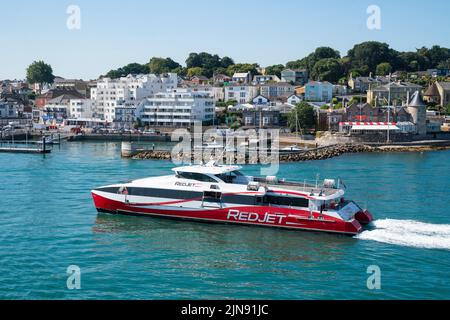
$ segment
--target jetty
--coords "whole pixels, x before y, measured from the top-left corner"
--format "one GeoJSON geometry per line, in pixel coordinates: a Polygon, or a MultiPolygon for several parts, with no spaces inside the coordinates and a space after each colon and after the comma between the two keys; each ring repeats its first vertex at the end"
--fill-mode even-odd
{"type": "Polygon", "coordinates": [[[0,153],[20,153],[39,154],[47,154],[51,152],[51,149],[37,148],[33,148],[13,147],[0,147],[0,153]]]}
{"type": "Polygon", "coordinates": [[[51,153],[51,149],[47,147],[46,138],[47,137],[43,136],[40,146],[36,147],[28,147],[28,142],[25,147],[21,146],[17,146],[14,142],[6,142],[8,143],[1,142],[0,145],[0,153],[15,153],[36,154],[46,154],[51,153]],[[3,144],[7,144],[4,147],[3,144]]]}

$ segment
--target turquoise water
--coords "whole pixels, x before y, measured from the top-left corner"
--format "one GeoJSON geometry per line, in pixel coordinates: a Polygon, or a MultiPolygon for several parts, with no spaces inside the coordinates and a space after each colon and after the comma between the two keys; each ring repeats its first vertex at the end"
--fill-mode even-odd
{"type": "MultiPolygon", "coordinates": [[[[154,219],[97,214],[91,200],[90,191],[94,187],[141,177],[166,174],[172,166],[171,162],[126,160],[120,158],[120,146],[115,143],[68,143],[54,149],[53,153],[45,157],[34,155],[0,154],[0,298],[7,299],[218,299],[222,298],[285,299],[450,299],[450,293],[450,182],[450,151],[422,153],[372,154],[347,155],[324,161],[283,164],[278,175],[298,180],[314,179],[318,172],[323,177],[342,177],[348,187],[348,196],[367,206],[376,217],[375,230],[365,232],[356,238],[323,234],[238,226],[214,225],[154,219]],[[68,290],[66,284],[67,276],[66,269],[71,264],[81,268],[81,290],[68,290]],[[375,264],[381,269],[381,290],[367,289],[367,268],[375,264]]],[[[250,174],[259,174],[258,166],[247,166],[244,171],[250,174]]]]}

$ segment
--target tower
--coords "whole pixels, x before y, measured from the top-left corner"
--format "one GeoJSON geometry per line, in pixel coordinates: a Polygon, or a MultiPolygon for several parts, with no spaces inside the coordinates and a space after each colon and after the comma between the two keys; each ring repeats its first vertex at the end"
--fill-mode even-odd
{"type": "Polygon", "coordinates": [[[418,90],[412,96],[410,102],[409,100],[407,108],[408,114],[409,112],[412,117],[413,122],[416,126],[418,136],[425,136],[427,132],[426,117],[426,105],[423,101],[418,90]]]}

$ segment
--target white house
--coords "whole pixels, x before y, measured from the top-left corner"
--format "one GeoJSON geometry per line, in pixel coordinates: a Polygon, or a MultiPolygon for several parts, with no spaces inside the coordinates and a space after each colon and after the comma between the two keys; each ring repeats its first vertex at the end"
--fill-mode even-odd
{"type": "Polygon", "coordinates": [[[137,106],[136,117],[140,118],[145,125],[154,126],[185,127],[197,122],[206,122],[213,121],[215,113],[215,105],[214,100],[209,93],[194,91],[190,89],[177,89],[164,92],[157,93],[145,99],[137,106]]]}
{"type": "Polygon", "coordinates": [[[253,79],[253,84],[258,85],[265,84],[269,82],[279,82],[281,81],[279,77],[276,75],[255,75],[253,79]]]}
{"type": "Polygon", "coordinates": [[[291,105],[296,105],[302,101],[303,101],[303,98],[295,94],[294,94],[290,96],[289,96],[287,100],[287,103],[291,105]]]}
{"type": "Polygon", "coordinates": [[[284,82],[281,82],[277,83],[273,83],[262,85],[260,87],[260,94],[270,98],[283,97],[287,97],[291,95],[295,92],[295,86],[294,86],[289,83],[284,82]]]}
{"type": "Polygon", "coordinates": [[[246,72],[242,73],[234,73],[233,78],[232,76],[232,81],[234,82],[247,84],[251,82],[251,73],[249,72],[246,72]]]}
{"type": "Polygon", "coordinates": [[[231,85],[233,86],[228,86],[224,87],[224,101],[235,100],[239,103],[242,104],[246,103],[250,101],[259,94],[259,89],[257,86],[245,85],[231,85]]]}
{"type": "Polygon", "coordinates": [[[94,117],[94,113],[95,105],[93,100],[89,99],[71,99],[68,107],[69,111],[68,113],[70,118],[73,119],[88,118],[92,118],[94,117]]]}
{"type": "Polygon", "coordinates": [[[99,118],[112,122],[115,120],[115,107],[127,104],[131,101],[137,101],[157,93],[175,89],[178,85],[178,76],[173,73],[158,76],[151,74],[134,76],[130,75],[118,79],[102,78],[97,83],[97,87],[91,89],[91,99],[95,100],[96,114],[99,118]]]}
{"type": "Polygon", "coordinates": [[[262,95],[257,95],[252,101],[254,105],[262,106],[267,105],[270,103],[270,100],[266,97],[262,95]]]}

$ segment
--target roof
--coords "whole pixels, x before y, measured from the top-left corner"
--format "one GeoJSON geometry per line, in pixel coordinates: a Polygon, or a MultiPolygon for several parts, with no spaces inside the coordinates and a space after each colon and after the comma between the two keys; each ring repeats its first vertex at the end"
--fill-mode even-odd
{"type": "Polygon", "coordinates": [[[246,77],[248,76],[249,72],[244,72],[246,73],[234,73],[233,78],[246,77]]]}
{"type": "Polygon", "coordinates": [[[354,125],[351,130],[366,130],[375,131],[394,130],[400,130],[397,126],[391,125],[354,125]]]}
{"type": "Polygon", "coordinates": [[[177,172],[199,173],[206,174],[210,174],[215,175],[227,173],[240,170],[242,168],[239,166],[228,166],[222,165],[224,166],[214,165],[213,163],[209,163],[205,165],[196,165],[181,167],[173,168],[172,171],[177,172]]]}
{"type": "Polygon", "coordinates": [[[434,84],[432,85],[425,91],[424,96],[434,97],[439,96],[440,96],[438,89],[436,85],[436,83],[432,83],[434,84]]]}
{"type": "Polygon", "coordinates": [[[445,90],[450,90],[450,82],[438,82],[439,85],[445,90]]]}
{"type": "Polygon", "coordinates": [[[196,78],[200,80],[210,80],[205,76],[200,75],[196,75],[191,78],[194,79],[196,78]]]}
{"type": "Polygon", "coordinates": [[[422,99],[420,95],[419,91],[415,91],[413,95],[412,96],[411,100],[408,105],[408,106],[413,107],[425,107],[426,105],[422,99]]]}

